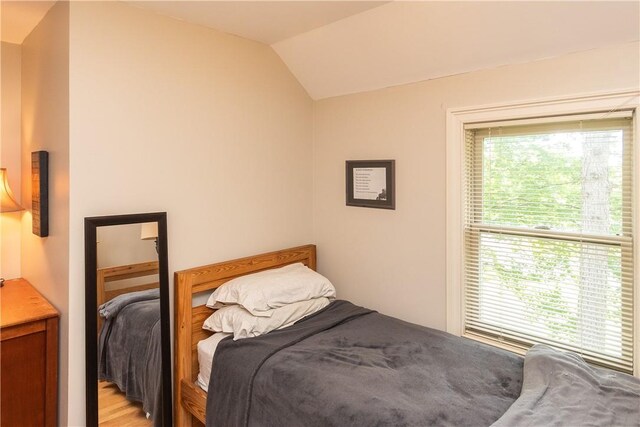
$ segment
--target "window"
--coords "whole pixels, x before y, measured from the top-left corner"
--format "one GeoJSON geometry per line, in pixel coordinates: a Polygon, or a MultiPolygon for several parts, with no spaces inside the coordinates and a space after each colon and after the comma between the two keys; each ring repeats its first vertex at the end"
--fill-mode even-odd
{"type": "Polygon", "coordinates": [[[631,110],[592,114],[465,125],[462,219],[462,334],[521,349],[540,343],[579,352],[587,361],[633,374],[634,269],[632,200],[633,162],[632,136],[633,123],[631,110]]]}

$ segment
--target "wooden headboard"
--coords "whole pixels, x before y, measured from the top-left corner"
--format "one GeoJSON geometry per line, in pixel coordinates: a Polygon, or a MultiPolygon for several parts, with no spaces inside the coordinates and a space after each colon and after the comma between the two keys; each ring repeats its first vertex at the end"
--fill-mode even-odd
{"type": "MultiPolygon", "coordinates": [[[[103,268],[97,269],[97,307],[121,294],[150,289],[154,289],[159,287],[158,281],[142,284],[138,283],[112,290],[107,289],[107,284],[112,282],[158,274],[159,270],[159,261],[153,261],[141,263],[103,268]]],[[[103,319],[98,315],[98,334],[100,333],[103,319]]]]}
{"type": "Polygon", "coordinates": [[[159,265],[158,261],[147,262],[120,266],[101,268],[97,270],[97,304],[98,306],[108,301],[121,294],[130,292],[157,288],[159,285],[157,281],[152,283],[142,284],[136,284],[128,287],[110,290],[106,287],[107,283],[128,279],[142,277],[150,275],[158,274],[159,269],[159,265]]]}
{"type": "Polygon", "coordinates": [[[209,265],[176,272],[174,281],[175,297],[175,365],[174,369],[175,381],[175,425],[188,427],[192,425],[192,413],[199,421],[204,422],[204,402],[206,395],[200,388],[194,385],[198,372],[197,345],[199,341],[208,337],[210,333],[202,329],[203,322],[214,311],[204,305],[193,307],[193,296],[198,293],[215,289],[230,280],[240,276],[299,262],[303,263],[312,269],[316,270],[316,245],[306,245],[297,247],[224,262],[209,265]]]}

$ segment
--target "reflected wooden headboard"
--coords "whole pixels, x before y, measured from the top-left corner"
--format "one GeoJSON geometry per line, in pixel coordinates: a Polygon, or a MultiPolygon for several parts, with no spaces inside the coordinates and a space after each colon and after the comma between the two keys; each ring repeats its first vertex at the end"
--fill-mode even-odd
{"type": "Polygon", "coordinates": [[[306,245],[297,247],[180,271],[175,273],[174,285],[175,297],[175,364],[174,368],[175,382],[175,399],[174,426],[191,427],[193,421],[205,423],[206,394],[194,383],[198,373],[197,343],[211,334],[202,329],[202,324],[213,311],[204,305],[193,307],[193,298],[194,294],[215,289],[230,280],[240,276],[299,262],[314,270],[316,269],[316,245],[306,245]]]}
{"type": "MultiPolygon", "coordinates": [[[[159,261],[152,261],[140,263],[120,266],[101,268],[97,269],[97,307],[121,294],[132,292],[158,288],[160,284],[156,281],[143,284],[138,283],[112,290],[107,290],[107,283],[152,275],[157,275],[159,271],[159,261]]],[[[98,314],[98,335],[100,332],[103,320],[98,314]]]]}

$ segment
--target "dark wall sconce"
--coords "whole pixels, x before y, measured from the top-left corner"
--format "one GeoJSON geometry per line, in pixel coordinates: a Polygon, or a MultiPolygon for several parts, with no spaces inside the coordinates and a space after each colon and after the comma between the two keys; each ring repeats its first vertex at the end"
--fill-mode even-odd
{"type": "Polygon", "coordinates": [[[45,237],[49,235],[49,211],[48,188],[48,151],[37,151],[32,153],[32,220],[32,233],[41,237],[45,237]]]}

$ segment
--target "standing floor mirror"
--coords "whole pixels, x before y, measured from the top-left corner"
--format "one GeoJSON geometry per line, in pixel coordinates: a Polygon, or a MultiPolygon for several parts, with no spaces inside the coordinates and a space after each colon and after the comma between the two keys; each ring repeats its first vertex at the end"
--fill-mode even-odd
{"type": "Polygon", "coordinates": [[[172,426],[171,356],[167,238],[167,218],[165,212],[85,218],[86,389],[86,426],[113,425],[172,426]]]}

